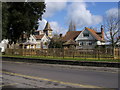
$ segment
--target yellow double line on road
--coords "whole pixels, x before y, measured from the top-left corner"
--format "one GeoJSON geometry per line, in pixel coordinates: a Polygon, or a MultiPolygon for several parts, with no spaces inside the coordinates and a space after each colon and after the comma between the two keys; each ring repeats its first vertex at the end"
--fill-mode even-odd
{"type": "Polygon", "coordinates": [[[40,80],[47,81],[49,81],[57,83],[64,84],[72,86],[75,86],[83,88],[102,88],[104,87],[100,87],[91,85],[86,85],[75,83],[65,82],[61,81],[53,80],[50,79],[37,77],[25,75],[16,73],[8,72],[4,71],[0,71],[1,72],[5,74],[7,74],[17,76],[28,78],[40,80]]]}

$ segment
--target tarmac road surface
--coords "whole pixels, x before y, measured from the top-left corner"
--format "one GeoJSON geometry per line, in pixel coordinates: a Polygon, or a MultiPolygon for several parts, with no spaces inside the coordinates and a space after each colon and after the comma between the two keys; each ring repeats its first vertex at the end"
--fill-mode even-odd
{"type": "Polygon", "coordinates": [[[107,71],[108,70],[104,70],[103,71],[104,67],[100,69],[101,68],[93,69],[88,69],[90,68],[89,66],[86,70],[84,66],[80,68],[79,67],[78,65],[77,67],[66,65],[68,66],[60,65],[45,64],[35,63],[15,62],[5,61],[2,62],[2,63],[2,69],[0,72],[1,75],[2,73],[2,84],[0,87],[7,88],[7,87],[12,88],[118,88],[118,73],[116,68],[115,70],[117,71],[112,71],[112,69],[107,71]]]}

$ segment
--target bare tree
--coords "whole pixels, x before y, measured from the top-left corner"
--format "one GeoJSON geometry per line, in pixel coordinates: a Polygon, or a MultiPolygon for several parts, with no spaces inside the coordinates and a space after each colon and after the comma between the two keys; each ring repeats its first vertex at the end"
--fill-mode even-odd
{"type": "Polygon", "coordinates": [[[118,17],[112,16],[108,16],[110,17],[106,17],[104,20],[104,27],[106,34],[105,32],[106,38],[106,39],[109,43],[110,42],[113,52],[113,56],[114,54],[114,50],[120,38],[119,39],[120,34],[119,36],[120,32],[120,25],[119,27],[120,23],[120,19],[118,17]]]}

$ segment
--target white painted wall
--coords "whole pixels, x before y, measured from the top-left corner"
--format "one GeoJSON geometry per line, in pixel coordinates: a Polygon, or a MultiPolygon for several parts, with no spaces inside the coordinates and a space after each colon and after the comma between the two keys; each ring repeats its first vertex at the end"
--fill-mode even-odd
{"type": "Polygon", "coordinates": [[[30,35],[29,40],[27,42],[35,43],[36,41],[36,40],[34,36],[35,35],[30,35]]]}
{"type": "Polygon", "coordinates": [[[44,32],[45,31],[41,30],[39,31],[39,35],[44,34],[44,32]]]}
{"type": "Polygon", "coordinates": [[[105,43],[100,41],[97,41],[96,44],[99,45],[105,45],[105,43]]]}
{"type": "Polygon", "coordinates": [[[46,33],[41,40],[41,42],[49,42],[51,40],[47,38],[46,33]]]}
{"type": "MultiPolygon", "coordinates": [[[[41,43],[43,43],[43,48],[48,48],[49,42],[50,44],[50,40],[46,35],[46,33],[42,38],[41,40],[35,40],[37,39],[33,36],[35,35],[30,35],[28,42],[33,43],[37,44],[36,45],[36,48],[41,48],[41,43]],[[46,46],[45,44],[47,41],[48,45],[46,46]]],[[[29,48],[28,46],[27,48],[29,48]]],[[[34,46],[33,48],[35,48],[34,46]]],[[[32,48],[32,47],[31,46],[31,48],[32,48]]]]}
{"type": "Polygon", "coordinates": [[[43,49],[47,49],[50,42],[50,40],[46,35],[46,33],[41,40],[41,41],[43,44],[43,49]],[[45,45],[45,43],[48,43],[48,45],[45,45]]]}
{"type": "Polygon", "coordinates": [[[48,35],[51,39],[52,37],[52,31],[48,31],[48,35]]]}

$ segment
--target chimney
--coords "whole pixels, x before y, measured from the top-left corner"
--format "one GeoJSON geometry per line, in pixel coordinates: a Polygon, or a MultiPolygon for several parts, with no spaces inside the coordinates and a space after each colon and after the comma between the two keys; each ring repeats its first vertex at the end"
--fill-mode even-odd
{"type": "Polygon", "coordinates": [[[101,35],[103,41],[104,39],[104,29],[102,24],[101,26],[101,35]]]}
{"type": "Polygon", "coordinates": [[[59,35],[61,39],[62,35],[62,34],[59,35]]]}

